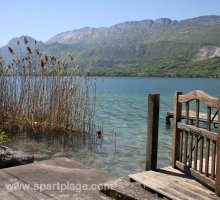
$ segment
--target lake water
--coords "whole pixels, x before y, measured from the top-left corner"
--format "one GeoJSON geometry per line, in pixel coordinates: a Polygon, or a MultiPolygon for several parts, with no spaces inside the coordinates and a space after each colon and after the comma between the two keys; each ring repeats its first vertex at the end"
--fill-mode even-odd
{"type": "Polygon", "coordinates": [[[60,138],[52,141],[45,138],[27,137],[25,133],[12,138],[8,144],[16,149],[21,149],[27,152],[34,154],[37,160],[54,157],[63,156],[74,159],[92,167],[109,172],[114,175],[123,176],[132,173],[143,171],[145,167],[147,125],[147,100],[148,94],[160,93],[160,110],[158,167],[170,165],[171,158],[172,128],[166,128],[165,121],[166,112],[173,110],[173,98],[175,91],[180,91],[184,93],[197,89],[202,90],[214,96],[220,96],[220,79],[192,78],[123,78],[119,77],[115,78],[97,77],[97,86],[99,93],[97,103],[97,108],[96,123],[102,125],[104,130],[103,138],[94,140],[92,145],[87,142],[79,136],[70,139],[60,138]]]}

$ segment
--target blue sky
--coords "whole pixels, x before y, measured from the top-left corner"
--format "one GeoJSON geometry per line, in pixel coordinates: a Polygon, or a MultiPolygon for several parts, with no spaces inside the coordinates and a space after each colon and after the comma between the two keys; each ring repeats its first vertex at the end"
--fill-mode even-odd
{"type": "Polygon", "coordinates": [[[205,15],[220,15],[220,0],[0,0],[0,46],[5,45],[11,38],[23,35],[29,35],[39,40],[46,41],[51,37],[61,32],[81,28],[86,26],[95,27],[107,27],[121,22],[128,21],[150,19],[155,19],[165,17],[178,20],[205,15]]]}

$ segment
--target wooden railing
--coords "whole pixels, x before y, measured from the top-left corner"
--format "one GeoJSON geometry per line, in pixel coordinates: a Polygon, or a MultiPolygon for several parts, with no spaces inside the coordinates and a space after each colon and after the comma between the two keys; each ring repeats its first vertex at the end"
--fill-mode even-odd
{"type": "Polygon", "coordinates": [[[220,130],[219,126],[220,114],[220,99],[210,96],[202,91],[194,91],[184,95],[180,92],[176,92],[174,100],[174,120],[173,135],[172,158],[172,166],[190,174],[215,190],[217,195],[220,195],[220,130]],[[199,115],[201,104],[202,103],[206,104],[207,116],[207,122],[205,128],[200,126],[201,124],[199,121],[199,115]],[[211,114],[214,109],[218,112],[218,129],[215,131],[211,131],[211,114]],[[189,125],[189,113],[193,101],[196,103],[192,105],[195,107],[196,116],[196,120],[195,125],[189,125]],[[185,109],[185,114],[186,116],[184,120],[181,117],[182,112],[182,108],[185,109]]]}

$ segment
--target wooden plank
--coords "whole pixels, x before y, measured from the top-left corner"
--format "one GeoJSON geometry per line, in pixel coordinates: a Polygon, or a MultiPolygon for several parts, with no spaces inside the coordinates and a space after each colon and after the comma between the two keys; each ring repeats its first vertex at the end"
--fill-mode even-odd
{"type": "MultiPolygon", "coordinates": [[[[185,138],[184,153],[184,164],[186,165],[187,164],[188,154],[188,138],[189,132],[187,131],[185,131],[185,138]]],[[[187,102],[186,105],[186,124],[189,124],[189,102],[187,102]]]]}
{"type": "MultiPolygon", "coordinates": [[[[200,184],[198,184],[198,182],[191,177],[186,175],[186,174],[183,173],[178,170],[174,171],[174,169],[173,168],[169,169],[169,167],[167,167],[165,168],[157,170],[160,172],[168,171],[170,173],[161,173],[161,175],[163,174],[168,177],[169,181],[179,183],[181,184],[183,181],[183,183],[188,185],[188,187],[202,191],[204,190],[202,189],[200,184]],[[181,173],[178,173],[179,172],[181,173]]],[[[214,193],[213,192],[209,190],[205,190],[206,193],[210,194],[214,193]]]]}
{"type": "MultiPolygon", "coordinates": [[[[185,164],[179,161],[176,161],[176,165],[178,168],[179,169],[182,171],[184,171],[186,173],[190,173],[190,168],[189,163],[185,164]]],[[[208,178],[211,174],[211,165],[209,165],[209,167],[207,171],[207,176],[208,178]]],[[[200,160],[197,160],[197,166],[200,166],[200,160]]],[[[204,157],[203,160],[203,164],[204,166],[206,160],[204,157]]],[[[205,169],[203,168],[201,173],[204,173],[205,175],[205,169]]],[[[194,166],[194,162],[193,160],[191,166],[194,166]]],[[[210,156],[209,159],[210,161],[210,156]]]]}
{"type": "MultiPolygon", "coordinates": [[[[186,176],[185,180],[183,180],[177,177],[171,176],[168,175],[162,172],[149,171],[151,172],[146,174],[143,173],[142,176],[148,177],[148,179],[145,179],[145,184],[150,182],[151,181],[156,179],[159,184],[162,183],[166,186],[163,186],[162,188],[161,184],[159,188],[158,186],[157,189],[167,193],[168,194],[173,193],[173,197],[174,199],[178,198],[185,199],[189,199],[189,197],[193,198],[193,199],[197,198],[202,199],[207,199],[208,193],[202,190],[199,186],[194,184],[190,184],[193,180],[189,178],[189,180],[186,176]],[[177,191],[181,193],[178,194],[177,192],[177,191]],[[177,197],[177,195],[181,196],[179,197],[177,197]],[[197,191],[196,193],[194,192],[197,191]]],[[[155,180],[154,183],[155,185],[155,180]]]]}
{"type": "Polygon", "coordinates": [[[206,141],[206,151],[205,166],[205,175],[208,176],[209,174],[209,165],[210,167],[209,162],[210,147],[210,139],[207,138],[206,141]]]}
{"type": "Polygon", "coordinates": [[[163,168],[156,171],[147,171],[135,174],[129,175],[129,177],[138,182],[139,182],[146,187],[168,198],[176,200],[185,200],[185,199],[189,200],[194,199],[203,200],[220,199],[220,198],[215,195],[215,193],[204,186],[191,177],[186,175],[178,170],[173,168],[171,166],[164,168],[163,168]]]}
{"type": "Polygon", "coordinates": [[[207,130],[209,130],[210,132],[211,126],[211,107],[207,106],[207,130]]]}
{"type": "Polygon", "coordinates": [[[194,134],[190,133],[190,141],[189,154],[189,165],[191,168],[192,164],[192,160],[193,146],[193,135],[194,134]]]}
{"type": "Polygon", "coordinates": [[[205,103],[209,106],[212,107],[217,108],[218,106],[218,98],[213,97],[202,91],[198,90],[190,92],[188,94],[182,95],[179,96],[179,102],[186,103],[184,102],[189,102],[195,99],[196,99],[205,103]]]}
{"type": "Polygon", "coordinates": [[[211,179],[205,176],[199,172],[191,168],[190,171],[192,176],[193,176],[207,185],[214,189],[215,187],[215,181],[214,181],[211,179]]]}
{"type": "Polygon", "coordinates": [[[191,125],[189,125],[182,123],[179,122],[177,126],[178,128],[183,130],[186,131],[190,132],[194,134],[196,134],[200,136],[202,136],[206,138],[208,138],[212,140],[215,140],[216,142],[217,138],[217,134],[215,132],[209,131],[205,129],[196,127],[191,125]]]}
{"type": "Polygon", "coordinates": [[[216,156],[216,141],[213,141],[212,144],[212,155],[211,170],[211,176],[214,181],[215,178],[215,170],[216,156]]]}
{"type": "MultiPolygon", "coordinates": [[[[206,155],[205,164],[205,175],[208,176],[209,162],[210,146],[210,139],[208,138],[206,138],[206,152],[205,157],[206,155]]],[[[207,130],[210,131],[211,127],[211,107],[207,106],[207,130]]]]}
{"type": "MultiPolygon", "coordinates": [[[[216,161],[216,193],[219,197],[220,195],[220,126],[218,126],[217,140],[216,161]]],[[[218,121],[220,125],[220,96],[218,99],[218,121]]]]}
{"type": "Polygon", "coordinates": [[[148,170],[149,174],[146,175],[148,176],[141,174],[136,174],[138,175],[131,177],[134,179],[139,182],[143,185],[165,196],[166,197],[173,199],[181,200],[185,199],[189,199],[189,196],[185,194],[186,192],[183,193],[178,191],[181,188],[176,188],[172,187],[171,182],[167,182],[167,179],[164,179],[156,174],[156,175],[152,173],[149,172],[153,172],[148,170]]]}
{"type": "Polygon", "coordinates": [[[197,159],[198,153],[198,135],[195,135],[195,143],[194,156],[194,169],[197,170],[197,163],[198,157],[197,159]]]}
{"type": "Polygon", "coordinates": [[[181,121],[181,116],[182,104],[178,102],[178,97],[183,93],[179,92],[177,92],[175,93],[174,102],[174,120],[173,131],[173,135],[172,152],[172,165],[175,169],[176,161],[177,160],[179,160],[180,150],[180,131],[177,127],[177,123],[181,121]]]}
{"type": "Polygon", "coordinates": [[[178,168],[179,169],[182,171],[184,171],[186,173],[190,172],[189,171],[189,166],[188,166],[185,164],[179,161],[176,161],[176,165],[178,168]]]}
{"type": "Polygon", "coordinates": [[[146,170],[155,170],[157,167],[157,158],[158,140],[158,136],[159,118],[159,109],[160,95],[158,94],[149,94],[148,97],[148,112],[147,129],[147,149],[146,156],[147,154],[146,163],[146,170]]]}
{"type": "Polygon", "coordinates": [[[199,127],[199,113],[200,107],[200,103],[198,99],[196,99],[196,127],[199,127]]]}
{"type": "Polygon", "coordinates": [[[187,102],[186,105],[185,115],[186,117],[186,124],[189,124],[189,102],[187,102]]]}
{"type": "MultiPolygon", "coordinates": [[[[199,121],[203,122],[207,122],[207,114],[202,112],[200,112],[199,115],[199,121]]],[[[189,110],[189,120],[196,120],[196,112],[192,110],[189,110]]],[[[181,114],[182,119],[185,119],[186,117],[186,110],[182,110],[182,116],[181,114]]],[[[217,116],[213,119],[212,123],[218,124],[218,116],[217,116]]],[[[167,117],[172,118],[173,118],[173,112],[167,112],[167,117]]],[[[211,118],[215,117],[213,116],[215,115],[211,115],[211,118]]]]}
{"type": "Polygon", "coordinates": [[[189,132],[185,131],[185,137],[184,150],[184,164],[187,164],[187,160],[188,146],[188,133],[189,132]]]}
{"type": "MultiPolygon", "coordinates": [[[[211,192],[207,190],[203,190],[203,188],[193,179],[187,176],[186,175],[183,179],[181,176],[181,178],[173,176],[170,176],[166,174],[162,173],[159,173],[161,174],[155,177],[160,181],[163,180],[167,182],[168,185],[169,183],[169,188],[175,188],[175,191],[180,191],[184,188],[183,192],[182,192],[185,196],[187,193],[187,199],[189,199],[189,197],[203,199],[207,199],[207,196],[214,192],[209,193],[211,192]]],[[[155,172],[153,173],[157,173],[159,172],[155,172]]],[[[183,173],[182,175],[184,175],[183,173]]],[[[209,197],[208,199],[210,199],[209,197]]]]}
{"type": "Polygon", "coordinates": [[[183,147],[183,133],[181,130],[180,135],[180,142],[179,149],[180,147],[179,152],[179,161],[183,162],[182,161],[182,157],[183,147]]]}
{"type": "Polygon", "coordinates": [[[200,136],[200,159],[199,168],[199,172],[202,173],[203,169],[203,157],[204,143],[204,137],[202,136],[200,136]]]}

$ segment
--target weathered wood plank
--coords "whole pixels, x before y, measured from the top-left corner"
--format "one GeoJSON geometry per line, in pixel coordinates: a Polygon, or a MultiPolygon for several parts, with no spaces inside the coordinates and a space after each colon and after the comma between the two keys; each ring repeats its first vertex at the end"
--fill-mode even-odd
{"type": "MultiPolygon", "coordinates": [[[[161,180],[167,182],[167,186],[168,184],[170,189],[170,187],[175,187],[176,192],[181,190],[181,188],[184,188],[184,194],[187,193],[187,197],[194,197],[194,198],[198,197],[201,199],[207,199],[207,196],[212,193],[212,190],[211,193],[207,190],[203,190],[201,187],[195,180],[188,176],[186,176],[183,174],[179,174],[175,176],[174,175],[170,175],[162,170],[157,171],[157,172],[151,171],[154,176],[153,176],[150,174],[144,174],[148,176],[148,177],[150,176],[155,178],[159,181],[161,180]],[[197,193],[195,197],[194,195],[195,191],[197,193]],[[183,177],[178,175],[183,175],[184,177],[185,178],[181,178],[183,177]],[[159,172],[160,172],[159,176],[158,173],[159,172]]],[[[172,170],[171,170],[172,172],[174,171],[172,170]]]]}
{"type": "Polygon", "coordinates": [[[147,130],[147,149],[146,156],[147,154],[146,163],[146,170],[155,170],[157,167],[157,158],[158,140],[158,136],[159,118],[159,109],[160,95],[158,94],[149,94],[148,97],[148,111],[147,130]]]}
{"type": "Polygon", "coordinates": [[[189,171],[189,166],[188,166],[185,164],[179,161],[176,161],[176,165],[178,168],[179,169],[182,171],[184,171],[186,173],[190,172],[189,171]]]}
{"type": "Polygon", "coordinates": [[[189,200],[194,199],[203,200],[220,199],[220,198],[216,196],[214,192],[210,190],[203,185],[198,182],[194,179],[192,177],[188,176],[180,171],[169,166],[170,167],[163,168],[156,171],[147,171],[135,174],[129,175],[129,177],[138,182],[139,182],[146,187],[151,189],[156,192],[159,193],[168,198],[176,200],[185,200],[185,199],[189,200]]]}
{"type": "MultiPolygon", "coordinates": [[[[218,125],[217,143],[216,158],[216,193],[219,197],[220,195],[220,126],[218,125]]],[[[220,125],[220,110],[218,111],[218,121],[220,125]]],[[[220,98],[219,96],[218,101],[218,110],[219,108],[220,109],[220,98]]]]}
{"type": "Polygon", "coordinates": [[[196,127],[191,125],[184,124],[179,122],[177,126],[178,128],[183,130],[186,131],[190,132],[194,134],[196,134],[200,136],[202,136],[206,138],[208,138],[215,141],[217,140],[217,134],[215,132],[209,131],[205,129],[196,127]]]}
{"type": "Polygon", "coordinates": [[[211,107],[207,106],[207,130],[209,130],[210,132],[211,126],[211,107]]]}
{"type": "Polygon", "coordinates": [[[202,174],[202,173],[195,170],[191,168],[190,171],[192,176],[193,176],[207,185],[214,189],[215,189],[215,181],[214,181],[211,179],[202,174]]]}
{"type": "Polygon", "coordinates": [[[197,160],[198,154],[198,135],[195,135],[195,143],[194,156],[194,169],[197,170],[197,166],[198,158],[197,160]]]}
{"type": "Polygon", "coordinates": [[[211,176],[214,181],[215,178],[215,170],[216,156],[216,141],[213,141],[212,144],[212,155],[211,170],[211,176]]]}
{"type": "Polygon", "coordinates": [[[210,167],[209,162],[210,147],[210,139],[207,138],[206,141],[206,150],[205,165],[205,175],[208,176],[209,172],[209,165],[210,167]]]}
{"type": "Polygon", "coordinates": [[[188,148],[188,133],[189,132],[185,131],[185,137],[184,150],[184,164],[188,163],[187,162],[188,148]]]}
{"type": "Polygon", "coordinates": [[[218,106],[218,98],[215,98],[202,91],[198,90],[190,92],[188,94],[182,95],[179,96],[179,101],[183,103],[192,101],[192,100],[196,99],[205,103],[209,106],[212,107],[217,108],[218,106]]]}
{"type": "Polygon", "coordinates": [[[182,159],[183,147],[183,133],[181,130],[180,135],[180,139],[179,152],[179,159],[182,163],[182,159]]]}
{"type": "Polygon", "coordinates": [[[200,107],[200,103],[198,99],[196,99],[196,127],[199,127],[199,121],[200,107]]]}
{"type": "Polygon", "coordinates": [[[158,172],[152,171],[149,172],[151,173],[146,174],[142,174],[142,176],[146,176],[147,175],[148,179],[145,179],[145,183],[157,179],[157,182],[163,183],[164,185],[164,187],[157,187],[158,190],[161,190],[170,194],[171,193],[173,193],[174,198],[180,198],[178,197],[177,196],[177,192],[180,192],[181,200],[182,198],[186,199],[190,199],[188,198],[190,197],[194,199],[196,198],[203,199],[207,199],[207,195],[209,195],[209,193],[203,191],[198,185],[192,184],[189,183],[193,181],[191,180],[193,179],[187,178],[183,181],[177,177],[178,178],[171,178],[175,176],[170,176],[160,171],[158,176],[158,172]],[[178,184],[173,184],[176,183],[178,184]],[[197,191],[196,193],[194,192],[197,191]]]}
{"type": "Polygon", "coordinates": [[[189,167],[193,166],[192,165],[192,160],[193,146],[193,135],[194,134],[190,133],[190,140],[189,153],[189,167]]]}
{"type": "Polygon", "coordinates": [[[183,93],[179,92],[176,92],[174,99],[174,120],[173,131],[173,135],[172,152],[172,165],[175,169],[176,161],[177,160],[179,160],[180,150],[180,131],[177,127],[177,123],[181,121],[181,118],[182,104],[178,102],[178,97],[183,93]]]}
{"type": "Polygon", "coordinates": [[[204,138],[202,135],[200,138],[200,159],[199,168],[199,172],[202,173],[203,169],[203,158],[204,144],[204,138]]]}
{"type": "MultiPolygon", "coordinates": [[[[203,122],[207,122],[207,114],[202,112],[200,112],[199,115],[199,121],[203,122]]],[[[196,120],[196,112],[192,110],[189,110],[189,120],[196,120]]],[[[186,110],[182,110],[182,113],[181,118],[184,119],[186,118],[186,110]]],[[[213,119],[212,123],[218,124],[218,116],[217,116],[213,119]]],[[[167,112],[167,117],[172,118],[173,118],[173,112],[167,112]]],[[[215,115],[211,115],[211,118],[215,117],[213,116],[215,115]]]]}
{"type": "MultiPolygon", "coordinates": [[[[205,159],[206,157],[205,162],[205,176],[208,176],[209,162],[210,146],[210,139],[208,138],[206,138],[206,148],[205,159]]],[[[211,107],[207,106],[207,130],[210,131],[211,127],[211,107]]]]}

